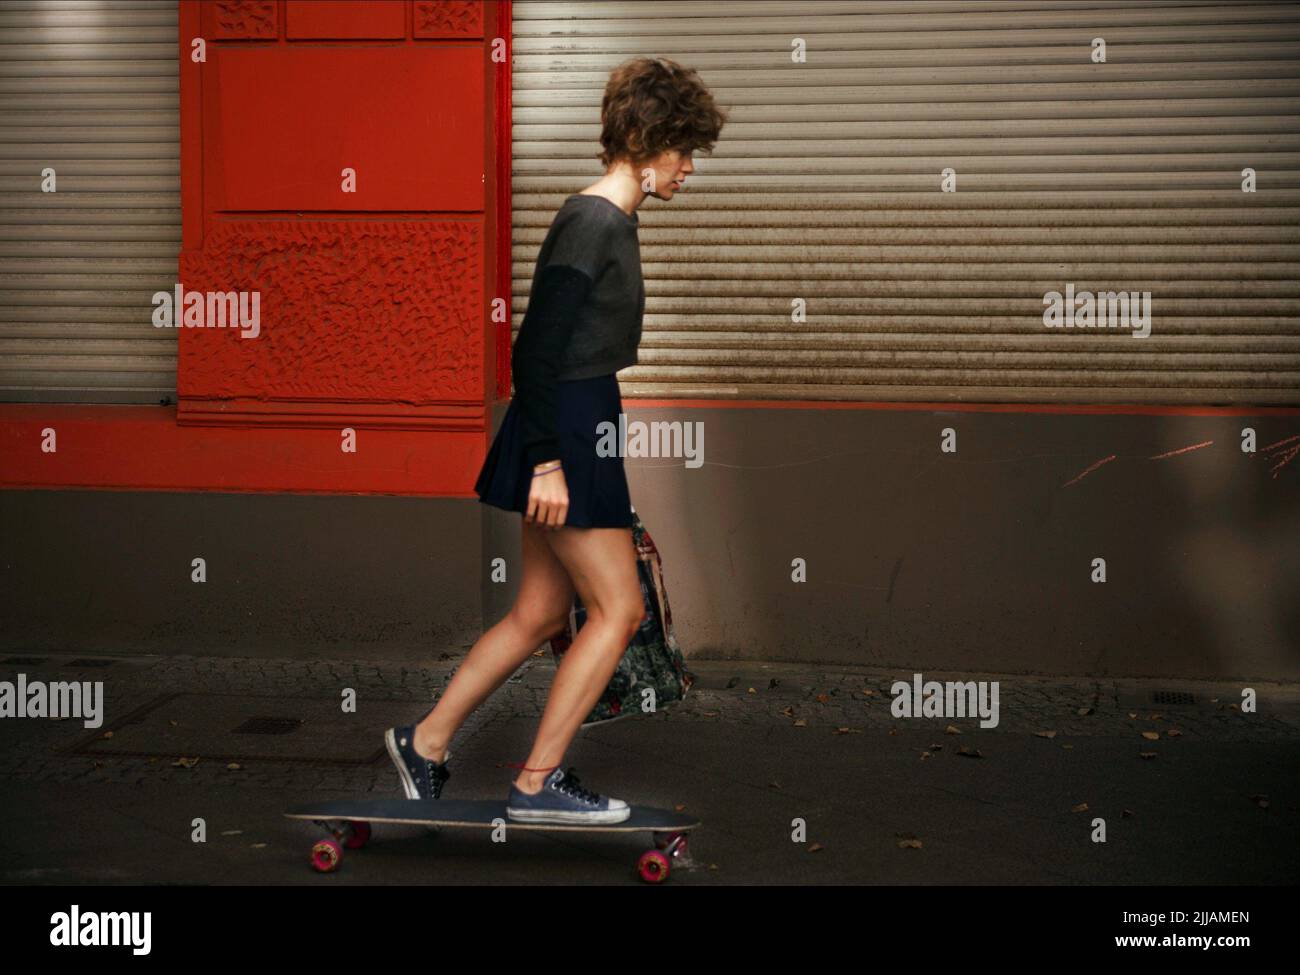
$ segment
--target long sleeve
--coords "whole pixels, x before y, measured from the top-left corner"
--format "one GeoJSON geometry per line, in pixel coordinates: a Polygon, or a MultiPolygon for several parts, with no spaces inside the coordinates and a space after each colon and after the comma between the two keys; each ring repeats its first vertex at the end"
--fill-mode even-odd
{"type": "Polygon", "coordinates": [[[557,374],[572,332],[577,312],[588,296],[595,283],[587,273],[567,264],[549,264],[541,271],[535,292],[531,297],[511,358],[516,403],[519,409],[524,454],[529,470],[538,463],[560,457],[555,410],[557,374]]]}

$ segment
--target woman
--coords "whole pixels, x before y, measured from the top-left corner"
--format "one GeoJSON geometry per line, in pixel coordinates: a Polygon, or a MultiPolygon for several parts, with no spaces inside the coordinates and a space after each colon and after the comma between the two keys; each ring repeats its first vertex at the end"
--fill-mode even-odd
{"type": "Polygon", "coordinates": [[[607,168],[603,178],[563,202],[540,249],[526,313],[512,355],[515,394],[484,462],[475,488],[482,502],[521,513],[523,570],[520,591],[508,615],[479,638],[432,711],[417,724],[387,731],[386,742],[408,798],[438,798],[448,777],[449,740],[473,710],[507,679],[538,646],[565,626],[576,589],[587,611],[586,621],[558,667],[533,747],[510,789],[506,815],[517,822],[618,823],[630,815],[628,803],[584,789],[559,764],[574,735],[606,686],[645,611],[631,535],[631,505],[621,452],[605,457],[597,449],[602,423],[617,424],[622,407],[615,371],[636,363],[644,305],[636,211],[647,195],[670,201],[692,170],[694,149],[711,150],[726,119],[695,72],[668,60],[640,58],[618,67],[609,77],[602,104],[601,163],[607,168]]]}

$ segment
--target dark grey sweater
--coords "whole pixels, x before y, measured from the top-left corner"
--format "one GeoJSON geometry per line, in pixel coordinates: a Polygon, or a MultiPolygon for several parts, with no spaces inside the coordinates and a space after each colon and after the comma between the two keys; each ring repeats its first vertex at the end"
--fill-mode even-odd
{"type": "Polygon", "coordinates": [[[560,456],[555,417],[555,386],[558,382],[606,375],[636,363],[645,301],[638,240],[639,219],[602,196],[571,194],[557,212],[539,252],[527,310],[511,356],[516,406],[520,413],[525,458],[529,467],[560,456]]]}

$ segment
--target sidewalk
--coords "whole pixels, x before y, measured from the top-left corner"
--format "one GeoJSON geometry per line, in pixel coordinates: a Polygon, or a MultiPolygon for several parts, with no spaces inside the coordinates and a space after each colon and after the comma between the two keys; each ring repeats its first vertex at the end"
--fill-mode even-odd
{"type": "MultiPolygon", "coordinates": [[[[686,700],[659,713],[581,732],[563,763],[577,767],[584,785],[641,804],[681,808],[703,818],[686,863],[675,865],[670,883],[1184,884],[1294,883],[1300,875],[1300,691],[1260,684],[1258,713],[1241,713],[1238,685],[925,673],[925,680],[998,680],[999,724],[982,729],[977,718],[894,718],[890,687],[910,672],[690,660],[698,681],[686,700]],[[806,821],[807,843],[790,841],[796,820],[806,821]],[[1106,843],[1092,842],[1097,817],[1105,820],[1106,843]]],[[[317,828],[282,818],[282,810],[313,797],[401,797],[396,774],[381,746],[384,728],[421,717],[457,662],[450,659],[423,669],[383,662],[167,657],[92,658],[35,653],[5,657],[0,680],[105,681],[103,727],[87,730],[80,719],[10,718],[0,723],[0,811],[4,817],[0,879],[5,883],[470,883],[638,883],[631,867],[647,843],[639,836],[517,832],[495,845],[487,832],[378,825],[366,850],[348,853],[337,874],[317,875],[307,861],[317,828]],[[339,708],[346,687],[356,690],[356,714],[339,708]],[[206,843],[191,842],[196,817],[206,821],[206,843]]],[[[503,798],[514,772],[505,763],[524,761],[554,672],[550,656],[537,655],[484,705],[454,740],[446,798],[503,798]]]]}

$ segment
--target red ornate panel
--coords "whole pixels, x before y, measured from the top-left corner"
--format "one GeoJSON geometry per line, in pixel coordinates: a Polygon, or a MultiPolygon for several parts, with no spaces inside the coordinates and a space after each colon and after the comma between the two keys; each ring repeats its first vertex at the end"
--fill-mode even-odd
{"type": "MultiPolygon", "coordinates": [[[[186,292],[259,295],[259,334],[245,339],[235,328],[178,327],[178,420],[183,424],[268,424],[281,427],[347,426],[429,430],[430,436],[481,433],[486,447],[487,402],[496,394],[498,357],[489,316],[501,246],[495,228],[499,186],[493,168],[500,131],[491,107],[507,67],[492,64],[488,44],[496,23],[491,5],[413,0],[182,3],[182,53],[200,29],[208,44],[204,64],[181,62],[183,239],[180,280],[186,292]]],[[[457,480],[470,485],[478,467],[470,464],[457,480]]],[[[461,441],[447,456],[465,457],[461,441]]]]}

